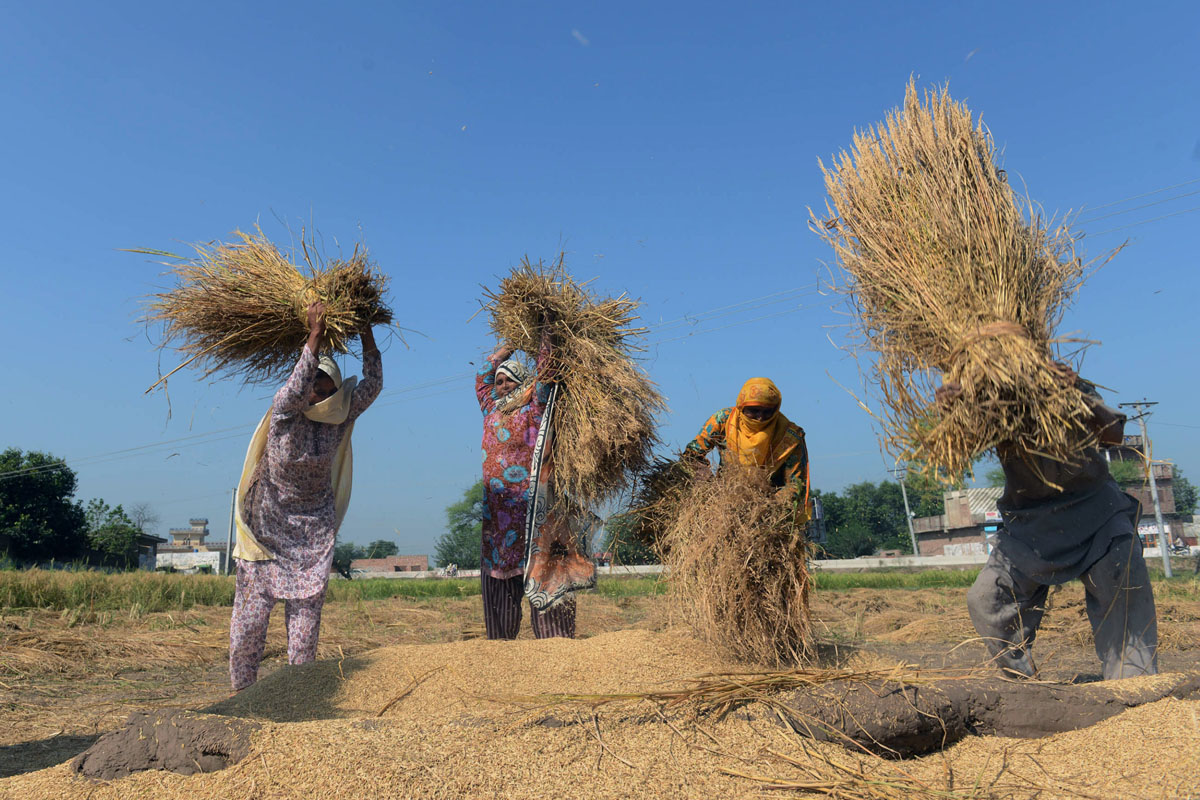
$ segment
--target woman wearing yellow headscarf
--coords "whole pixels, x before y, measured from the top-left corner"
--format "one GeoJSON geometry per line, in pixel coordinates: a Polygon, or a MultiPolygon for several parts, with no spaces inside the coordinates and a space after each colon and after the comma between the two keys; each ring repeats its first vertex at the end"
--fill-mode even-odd
{"type": "Polygon", "coordinates": [[[781,412],[781,392],[771,380],[759,377],[748,380],[739,392],[735,407],[721,409],[708,420],[700,432],[685,448],[684,454],[701,458],[714,448],[718,448],[721,464],[738,463],[760,467],[769,471],[771,483],[780,489],[780,500],[794,502],[803,522],[808,520],[808,457],[803,429],[788,420],[781,412]]]}

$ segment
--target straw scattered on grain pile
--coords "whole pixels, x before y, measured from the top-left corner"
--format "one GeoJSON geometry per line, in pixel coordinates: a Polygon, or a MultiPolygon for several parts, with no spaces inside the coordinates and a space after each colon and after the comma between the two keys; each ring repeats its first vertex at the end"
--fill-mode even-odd
{"type": "Polygon", "coordinates": [[[976,456],[1002,442],[1012,442],[1022,451],[1068,462],[1095,439],[1085,424],[1091,416],[1080,392],[1054,364],[1055,329],[1088,271],[1074,251],[1075,237],[1063,226],[1054,227],[1015,193],[998,165],[991,135],[963,104],[954,102],[945,90],[927,92],[924,104],[910,80],[903,107],[888,114],[886,121],[854,136],[852,147],[822,167],[829,196],[826,219],[813,215],[816,230],[832,246],[845,273],[846,287],[862,344],[876,356],[872,372],[884,408],[881,417],[889,449],[902,458],[925,464],[926,472],[948,482],[965,473],[976,456]],[[963,388],[958,401],[938,407],[930,403],[936,375],[963,388]]]}
{"type": "Polygon", "coordinates": [[[628,486],[632,475],[650,462],[657,439],[655,416],[665,409],[663,397],[634,359],[644,328],[636,327],[638,302],[623,295],[616,298],[600,298],[566,272],[562,256],[551,266],[525,260],[501,281],[496,291],[485,290],[485,310],[489,312],[492,330],[499,340],[530,355],[538,353],[544,327],[551,337],[552,353],[542,375],[561,386],[554,425],[553,461],[557,488],[582,506],[594,507],[628,486]]]}
{"type": "Polygon", "coordinates": [[[670,593],[679,611],[698,637],[726,656],[745,662],[775,665],[796,663],[807,654],[810,632],[809,595],[811,586],[807,563],[812,549],[804,528],[794,525],[792,505],[775,502],[776,494],[764,470],[727,464],[713,479],[695,482],[684,489],[660,549],[668,569],[670,593]]]}
{"type": "Polygon", "coordinates": [[[326,332],[321,349],[345,353],[363,327],[390,324],[393,315],[385,300],[387,277],[378,271],[365,250],[357,247],[349,259],[320,260],[308,244],[302,242],[305,268],[299,268],[259,230],[252,234],[235,231],[236,241],[211,245],[195,245],[196,255],[190,259],[160,251],[134,250],[175,259],[168,266],[177,283],[175,289],[149,296],[144,322],[163,324],[164,335],[160,347],[174,346],[188,358],[159,382],[183,367],[194,363],[202,367],[207,375],[218,372],[241,376],[247,383],[274,382],[287,378],[308,335],[306,309],[311,302],[322,301],[326,307],[326,332]]]}

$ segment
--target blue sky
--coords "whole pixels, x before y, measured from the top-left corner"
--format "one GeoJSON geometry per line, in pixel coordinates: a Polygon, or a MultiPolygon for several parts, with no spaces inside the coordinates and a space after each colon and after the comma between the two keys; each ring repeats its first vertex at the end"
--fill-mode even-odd
{"type": "Polygon", "coordinates": [[[1,204],[10,390],[0,397],[4,445],[49,451],[76,463],[82,497],[154,505],[166,527],[205,515],[221,539],[246,440],[274,390],[179,374],[164,394],[143,395],[156,376],[160,358],[137,321],[141,297],[163,285],[159,267],[118,247],[178,248],[260,223],[274,240],[314,223],[331,253],[363,241],[391,278],[397,320],[417,332],[385,346],[385,393],[357,427],[354,500],[342,536],[359,542],[396,536],[404,553],[428,552],[443,528],[443,511],[478,475],[480,421],[469,374],[490,342],[482,316],[470,321],[481,291],[525,255],[548,258],[564,248],[571,270],[604,292],[640,296],[651,332],[646,366],[670,400],[663,438],[677,448],[752,375],[769,375],[784,391],[784,412],[807,430],[815,486],[827,489],[887,476],[871,422],[839,385],[858,386],[855,364],[836,348],[844,322],[836,298],[813,291],[830,253],[806,227],[807,209],[824,203],[818,165],[901,100],[910,73],[924,86],[944,81],[984,117],[1004,152],[1006,167],[1049,212],[1082,211],[1182,183],[1181,187],[1093,211],[1086,247],[1095,256],[1129,238],[1129,246],[1086,285],[1062,329],[1104,342],[1087,353],[1083,372],[1113,390],[1112,403],[1147,397],[1161,402],[1151,423],[1157,453],[1200,478],[1200,420],[1196,419],[1197,259],[1200,174],[1200,7],[1192,3],[752,3],[374,3],[9,3],[0,32],[1,204]]]}

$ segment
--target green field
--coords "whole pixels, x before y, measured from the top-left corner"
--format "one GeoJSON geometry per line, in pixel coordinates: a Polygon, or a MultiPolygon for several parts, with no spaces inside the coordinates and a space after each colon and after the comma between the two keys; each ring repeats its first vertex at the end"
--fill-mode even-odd
{"type": "MultiPolygon", "coordinates": [[[[72,571],[0,569],[0,608],[7,611],[33,608],[62,610],[163,612],[189,609],[195,606],[232,606],[234,583],[233,577],[137,572],[113,574],[88,570],[72,571]]],[[[480,594],[477,578],[453,578],[393,579],[331,580],[326,601],[331,602],[378,600],[393,597],[422,598],[461,598],[480,594]]],[[[816,590],[830,592],[869,589],[969,588],[979,571],[975,570],[938,570],[903,572],[894,569],[857,572],[818,572],[813,576],[816,590]]],[[[642,596],[665,593],[666,583],[657,576],[600,577],[595,592],[608,597],[642,596]]],[[[1200,597],[1200,581],[1188,564],[1180,564],[1172,581],[1166,581],[1152,563],[1150,571],[1160,597],[1200,597]]]]}

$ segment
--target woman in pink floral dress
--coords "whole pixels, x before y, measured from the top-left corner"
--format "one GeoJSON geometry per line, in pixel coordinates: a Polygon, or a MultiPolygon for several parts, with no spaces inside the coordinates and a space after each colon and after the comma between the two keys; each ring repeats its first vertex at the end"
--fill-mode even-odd
{"type": "Polygon", "coordinates": [[[265,448],[254,468],[253,479],[240,501],[236,588],[230,632],[230,668],[232,687],[238,691],[254,683],[263,654],[270,612],[277,600],[284,600],[290,665],[312,661],[316,654],[321,612],[330,571],[337,530],[349,496],[347,480],[340,498],[334,485],[335,459],[345,454],[354,421],[374,401],[382,387],[381,357],[369,326],[362,333],[364,379],[342,381],[336,363],[326,356],[318,356],[318,346],[325,329],[323,304],[315,303],[308,307],[309,339],[288,381],[277,391],[269,414],[265,448]]]}
{"type": "MultiPolygon", "coordinates": [[[[484,418],[482,446],[484,491],[482,534],[481,584],[486,634],[488,639],[515,639],[520,629],[525,573],[527,514],[530,497],[530,470],[532,457],[550,389],[544,373],[550,350],[549,337],[543,337],[537,360],[536,374],[531,376],[522,362],[510,358],[514,348],[504,346],[488,357],[476,376],[476,393],[484,418]]],[[[575,636],[575,597],[570,596],[543,611],[531,607],[531,625],[536,638],[575,636]]]]}

